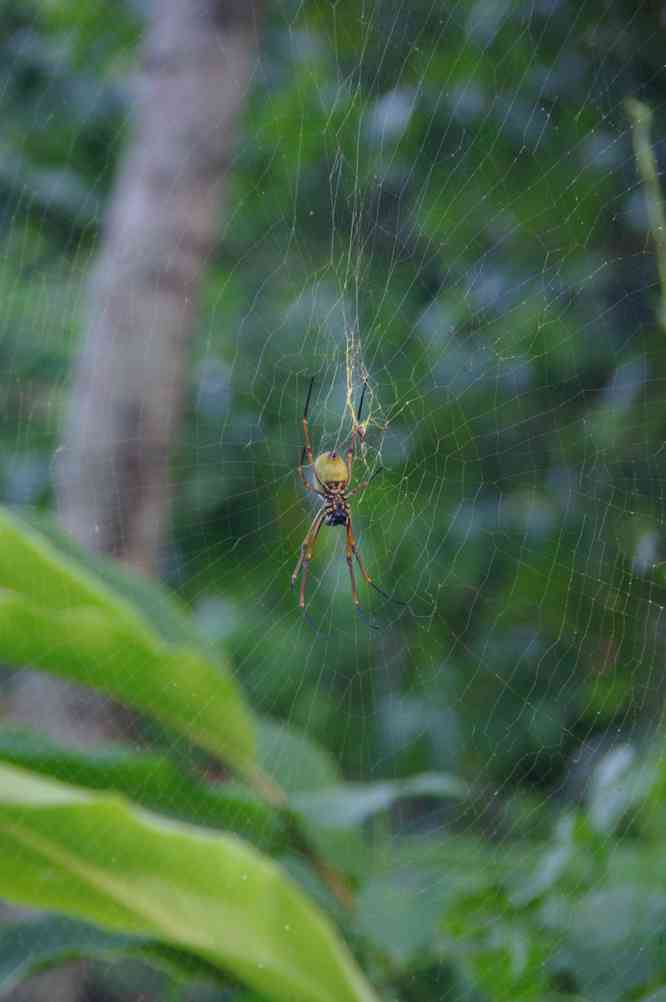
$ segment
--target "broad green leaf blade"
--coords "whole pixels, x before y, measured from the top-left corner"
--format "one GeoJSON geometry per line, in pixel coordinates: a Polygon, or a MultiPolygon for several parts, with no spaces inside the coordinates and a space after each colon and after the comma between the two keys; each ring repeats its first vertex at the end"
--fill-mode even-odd
{"type": "Polygon", "coordinates": [[[181,767],[165,755],[150,751],[138,752],[119,744],[83,750],[62,745],[35,733],[0,728],[0,760],[70,783],[96,790],[120,792],[136,803],[151,809],[196,823],[229,830],[249,839],[263,850],[277,851],[284,842],[284,826],[277,814],[250,790],[240,784],[229,781],[213,783],[204,781],[200,776],[181,767]]]}
{"type": "Polygon", "coordinates": [[[152,937],[191,952],[229,972],[270,998],[290,1002],[374,1002],[374,994],[328,921],[274,863],[232,835],[215,835],[134,809],[121,797],[96,795],[8,766],[0,766],[0,854],[13,865],[0,867],[0,894],[12,901],[53,910],[86,919],[114,931],[152,937]]]}
{"type": "Polygon", "coordinates": [[[457,778],[446,774],[426,773],[408,779],[373,783],[347,783],[309,792],[302,792],[292,796],[289,801],[294,810],[310,822],[332,828],[351,828],[361,824],[374,814],[389,809],[398,799],[410,797],[461,798],[469,793],[465,783],[457,778]]]}
{"type": "Polygon", "coordinates": [[[17,519],[0,510],[0,661],[12,664],[29,665],[97,689],[157,719],[247,774],[253,773],[255,751],[253,726],[235,681],[226,666],[215,664],[195,646],[177,646],[167,643],[122,597],[94,578],[74,560],[63,556],[43,536],[22,526],[17,519]]]}
{"type": "Polygon", "coordinates": [[[87,550],[59,529],[53,521],[40,513],[21,508],[20,523],[40,534],[67,563],[74,563],[94,582],[104,591],[129,604],[167,642],[181,646],[189,646],[200,649],[204,646],[202,637],[182,604],[172,593],[123,564],[87,550]]]}

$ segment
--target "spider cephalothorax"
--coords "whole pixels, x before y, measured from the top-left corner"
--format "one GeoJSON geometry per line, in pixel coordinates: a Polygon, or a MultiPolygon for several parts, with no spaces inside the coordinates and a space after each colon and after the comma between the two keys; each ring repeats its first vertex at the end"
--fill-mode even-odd
{"type": "Polygon", "coordinates": [[[303,542],[300,555],[291,579],[294,586],[302,570],[299,603],[301,608],[305,608],[305,590],[310,562],[313,558],[315,544],[322,525],[333,526],[341,525],[346,527],[346,557],[350,576],[353,602],[360,611],[360,603],[358,598],[353,563],[355,557],[364,580],[381,594],[389,598],[370,578],[361,559],[353,533],[349,500],[368,486],[370,480],[363,481],[352,490],[348,490],[352,476],[352,469],[357,437],[363,437],[364,431],[360,421],[366,389],[364,385],[345,460],[335,451],[323,453],[315,459],[310,441],[308,425],[308,411],[314,380],[311,380],[305,404],[303,419],[304,446],[299,465],[299,473],[305,488],[322,498],[323,504],[317,513],[303,542]],[[314,476],[316,486],[310,483],[304,473],[303,462],[306,457],[314,476]]]}

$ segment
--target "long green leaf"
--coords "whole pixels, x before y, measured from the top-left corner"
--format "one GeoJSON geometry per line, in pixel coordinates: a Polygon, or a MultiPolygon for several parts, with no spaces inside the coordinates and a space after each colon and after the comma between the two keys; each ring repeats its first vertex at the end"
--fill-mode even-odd
{"type": "Polygon", "coordinates": [[[68,564],[74,563],[91,581],[96,583],[107,594],[111,594],[128,604],[166,641],[178,646],[190,646],[201,649],[202,639],[186,609],[176,596],[155,582],[135,572],[132,568],[86,549],[59,529],[53,520],[38,512],[21,508],[20,524],[37,533],[49,543],[53,551],[68,564]]]}
{"type": "Polygon", "coordinates": [[[35,667],[93,687],[152,716],[247,774],[254,770],[255,748],[253,726],[233,676],[225,665],[214,664],[201,649],[165,642],[149,622],[137,614],[128,601],[99,579],[92,576],[80,563],[59,553],[49,541],[5,511],[0,511],[0,662],[35,667]]]}
{"type": "Polygon", "coordinates": [[[284,826],[276,813],[250,790],[235,781],[207,782],[197,774],[181,767],[167,756],[158,752],[135,750],[120,744],[83,750],[56,743],[45,737],[31,732],[0,728],[0,760],[70,783],[92,789],[122,793],[137,804],[185,820],[228,830],[249,839],[262,850],[277,851],[284,841],[284,826]]]}
{"type": "Polygon", "coordinates": [[[134,809],[121,797],[96,795],[8,766],[0,766],[0,854],[5,864],[0,867],[0,894],[14,902],[51,909],[89,920],[111,930],[158,938],[168,945],[179,946],[226,970],[267,996],[285,1002],[374,1002],[374,994],[328,921],[276,865],[232,835],[215,835],[134,809]]]}

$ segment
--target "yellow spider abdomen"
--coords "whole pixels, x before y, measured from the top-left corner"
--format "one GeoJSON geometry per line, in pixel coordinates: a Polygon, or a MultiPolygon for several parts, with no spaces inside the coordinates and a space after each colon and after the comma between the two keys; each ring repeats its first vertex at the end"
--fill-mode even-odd
{"type": "Polygon", "coordinates": [[[328,485],[334,484],[342,486],[346,484],[348,476],[347,466],[341,457],[335,452],[329,452],[319,455],[314,464],[314,469],[317,477],[321,483],[328,485]]]}

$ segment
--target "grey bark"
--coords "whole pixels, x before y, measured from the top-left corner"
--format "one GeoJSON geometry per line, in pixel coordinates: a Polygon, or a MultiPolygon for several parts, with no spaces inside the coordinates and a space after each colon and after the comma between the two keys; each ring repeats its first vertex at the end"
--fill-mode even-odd
{"type": "MultiPolygon", "coordinates": [[[[118,174],[98,259],[88,291],[86,334],[76,372],[56,472],[59,510],[62,522],[74,537],[89,548],[114,554],[146,574],[156,574],[168,523],[172,488],[169,475],[169,455],[179,428],[191,340],[195,331],[198,287],[219,233],[224,187],[233,148],[234,129],[251,81],[255,48],[255,7],[251,0],[155,0],[136,82],[133,134],[118,174]]],[[[114,716],[105,700],[39,675],[21,672],[13,695],[14,716],[37,729],[70,742],[87,744],[114,734],[114,716]]],[[[53,998],[81,999],[85,989],[84,967],[78,965],[28,981],[14,996],[22,1002],[52,1002],[53,998]]]]}
{"type": "Polygon", "coordinates": [[[88,308],[88,332],[78,366],[57,474],[60,511],[65,527],[86,546],[117,555],[149,575],[156,572],[170,506],[169,456],[180,417],[189,344],[195,327],[198,286],[219,232],[220,205],[233,146],[233,132],[251,80],[255,33],[253,5],[210,0],[158,0],[147,36],[137,90],[135,135],[117,181],[104,241],[91,284],[88,308]]]}

